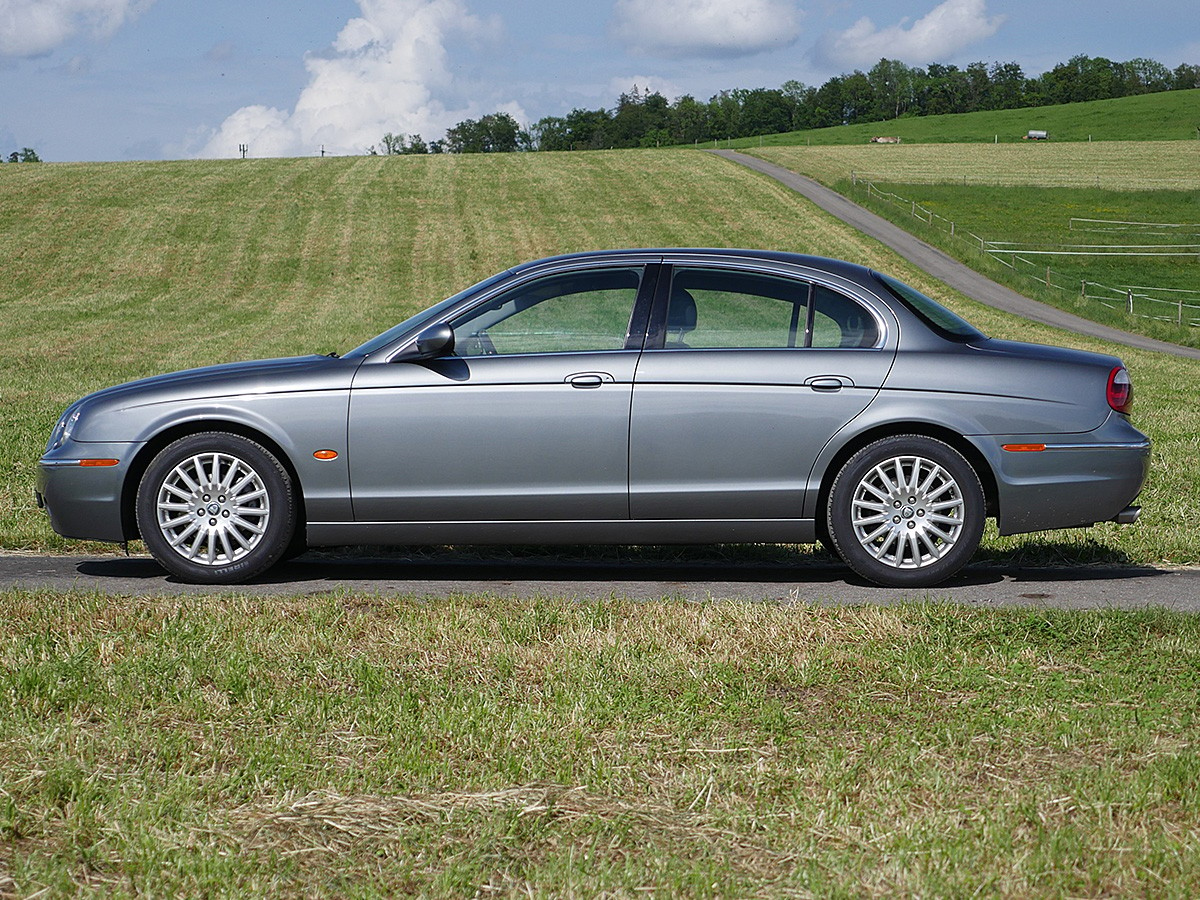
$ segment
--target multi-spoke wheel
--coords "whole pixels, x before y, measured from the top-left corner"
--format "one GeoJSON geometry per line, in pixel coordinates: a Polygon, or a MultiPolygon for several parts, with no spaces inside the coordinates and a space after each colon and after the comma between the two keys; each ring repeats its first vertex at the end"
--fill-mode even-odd
{"type": "Polygon", "coordinates": [[[276,458],[260,444],[235,434],[203,433],[182,438],[163,449],[150,464],[140,484],[137,499],[137,517],[141,535],[152,555],[168,570],[185,580],[202,583],[231,583],[255,577],[279,560],[291,543],[296,525],[296,506],[290,477],[276,458]]]}
{"type": "Polygon", "coordinates": [[[985,514],[984,496],[977,474],[961,454],[943,442],[923,436],[903,435],[879,440],[856,453],[838,473],[829,494],[826,520],[835,550],[852,569],[869,580],[888,586],[929,586],[949,578],[969,561],[980,540],[985,514]]]}

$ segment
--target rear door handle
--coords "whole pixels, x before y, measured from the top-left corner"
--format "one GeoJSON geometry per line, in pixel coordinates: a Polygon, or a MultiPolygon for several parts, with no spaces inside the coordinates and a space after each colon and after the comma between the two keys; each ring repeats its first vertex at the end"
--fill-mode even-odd
{"type": "Polygon", "coordinates": [[[853,381],[843,376],[829,375],[831,376],[816,376],[805,380],[804,385],[808,386],[815,391],[826,392],[836,392],[845,387],[853,387],[853,381]]]}

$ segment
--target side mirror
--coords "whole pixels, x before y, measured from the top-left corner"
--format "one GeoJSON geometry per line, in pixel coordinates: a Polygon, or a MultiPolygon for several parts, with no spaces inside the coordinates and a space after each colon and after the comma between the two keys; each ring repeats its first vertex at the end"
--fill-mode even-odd
{"type": "Polygon", "coordinates": [[[393,362],[416,362],[433,359],[449,355],[453,350],[455,341],[453,329],[446,323],[440,323],[427,328],[418,335],[414,343],[405,351],[393,358],[393,362]]]}

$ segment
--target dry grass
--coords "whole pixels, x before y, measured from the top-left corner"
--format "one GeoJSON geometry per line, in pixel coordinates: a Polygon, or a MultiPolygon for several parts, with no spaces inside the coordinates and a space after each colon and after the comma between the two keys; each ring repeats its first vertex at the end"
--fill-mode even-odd
{"type": "MultiPolygon", "coordinates": [[[[346,349],[442,297],[513,263],[553,253],[624,246],[737,246],[784,249],[849,259],[895,274],[951,306],[993,335],[1119,352],[1133,365],[1140,399],[1136,419],[1155,439],[1157,458],[1144,499],[1147,515],[1139,529],[1105,528],[1008,541],[989,538],[985,548],[1003,557],[1189,563],[1200,561],[1200,531],[1183,525],[1177,511],[1199,501],[1188,443],[1200,429],[1197,408],[1185,389],[1195,378],[1171,360],[1125,351],[1005,317],[954,294],[889,251],[833,220],[779,184],[707,154],[675,150],[569,154],[25,166],[0,169],[0,306],[7,326],[0,335],[0,399],[6,411],[0,439],[0,547],[7,549],[86,549],[53,536],[31,496],[37,457],[60,409],[87,391],[143,375],[228,360],[346,349]]],[[[1057,145],[990,149],[1060,153],[1057,145]]]]}
{"type": "Polygon", "coordinates": [[[1200,189],[1200,141],[1113,141],[1092,143],[960,144],[862,145],[833,147],[784,147],[753,149],[746,151],[828,184],[849,179],[852,172],[882,182],[1009,186],[1092,187],[1113,190],[1172,190],[1195,191],[1200,189]]]}
{"type": "Polygon", "coordinates": [[[830,609],[768,604],[520,602],[471,597],[432,602],[343,594],[296,598],[109,598],[17,592],[0,601],[0,809],[0,892],[57,896],[78,892],[306,896],[632,896],[642,892],[687,896],[1130,895],[1186,896],[1200,875],[1196,697],[1200,634],[1195,618],[1153,613],[980,612],[951,607],[830,609]]]}

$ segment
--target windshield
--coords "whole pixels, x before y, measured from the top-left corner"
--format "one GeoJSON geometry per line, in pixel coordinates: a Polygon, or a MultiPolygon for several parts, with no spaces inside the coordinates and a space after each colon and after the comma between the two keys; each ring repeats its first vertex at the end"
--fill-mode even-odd
{"type": "Polygon", "coordinates": [[[348,359],[360,359],[378,351],[397,341],[409,332],[426,321],[436,319],[468,296],[509,276],[510,272],[506,271],[493,276],[442,301],[434,306],[406,319],[344,355],[348,359]]]}
{"type": "Polygon", "coordinates": [[[890,292],[938,333],[946,337],[963,342],[984,339],[984,335],[959,316],[917,290],[895,279],[877,272],[871,272],[890,292]]]}

